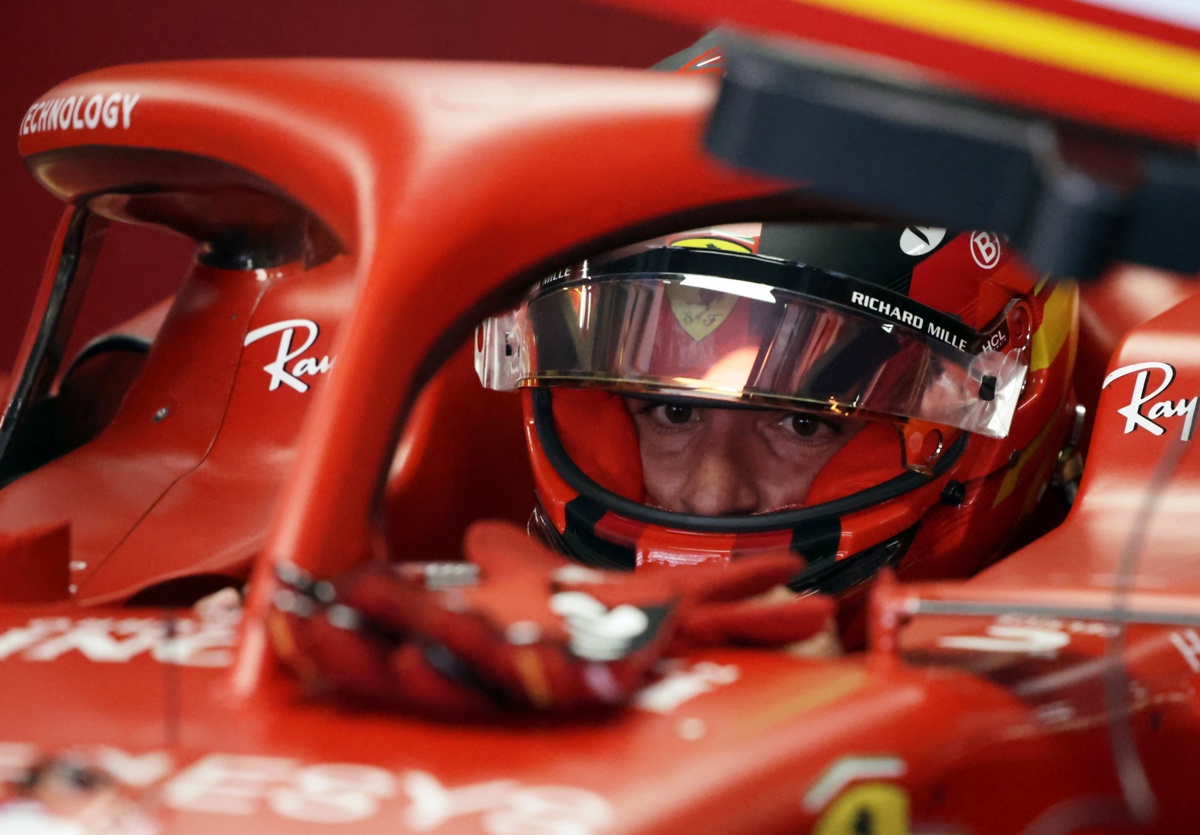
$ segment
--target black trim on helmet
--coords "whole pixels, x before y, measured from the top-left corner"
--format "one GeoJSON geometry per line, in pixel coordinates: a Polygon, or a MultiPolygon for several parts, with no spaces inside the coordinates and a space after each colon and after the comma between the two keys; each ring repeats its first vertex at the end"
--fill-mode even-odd
{"type": "Polygon", "coordinates": [[[840,516],[828,516],[815,519],[802,527],[794,528],[790,549],[801,556],[809,563],[835,558],[839,547],[842,529],[840,516]]]}
{"type": "Polygon", "coordinates": [[[554,424],[551,389],[534,387],[531,392],[535,428],[539,442],[548,461],[561,478],[581,496],[586,496],[596,504],[640,523],[700,533],[751,533],[810,525],[831,518],[837,518],[890,500],[927,484],[948,471],[957,461],[968,445],[969,433],[964,432],[933,466],[929,475],[907,471],[884,482],[846,497],[813,506],[745,516],[705,516],[674,512],[645,505],[608,490],[587,476],[566,453],[554,424]]]}
{"type": "Polygon", "coordinates": [[[583,494],[565,504],[566,530],[561,534],[563,546],[567,553],[579,561],[592,567],[632,570],[636,567],[636,551],[633,547],[622,546],[599,537],[595,532],[596,526],[607,511],[600,505],[583,494]]]}
{"type": "Polygon", "coordinates": [[[916,318],[923,323],[917,329],[949,344],[964,345],[967,352],[977,352],[989,335],[980,333],[956,317],[918,302],[903,294],[863,279],[806,265],[758,255],[747,255],[723,251],[670,246],[649,250],[598,264],[589,264],[590,274],[585,276],[574,271],[552,277],[539,286],[538,293],[583,282],[590,283],[604,278],[637,274],[707,275],[760,284],[815,298],[907,327],[916,318]]]}
{"type": "Polygon", "coordinates": [[[636,566],[636,549],[602,539],[595,534],[595,525],[605,512],[598,505],[582,496],[568,502],[565,507],[566,531],[561,533],[552,522],[539,498],[531,516],[531,524],[550,546],[565,557],[592,567],[621,570],[634,570],[636,566]]]}
{"type": "MultiPolygon", "coordinates": [[[[787,583],[788,588],[799,593],[820,593],[837,595],[871,578],[883,568],[898,566],[914,540],[918,525],[914,525],[891,538],[841,560],[835,557],[841,529],[840,520],[833,519],[827,525],[820,522],[793,531],[791,550],[806,557],[807,566],[787,583]],[[824,527],[811,535],[808,527],[824,527]]],[[[533,522],[547,543],[564,556],[594,568],[624,570],[636,570],[636,549],[604,540],[595,534],[595,525],[605,513],[598,505],[581,496],[566,504],[567,530],[564,534],[556,529],[539,503],[533,512],[533,522]]]]}
{"type": "Polygon", "coordinates": [[[840,222],[798,223],[768,223],[762,224],[757,252],[773,258],[805,264],[831,272],[852,276],[904,295],[909,295],[914,272],[922,263],[934,257],[960,234],[953,230],[911,226],[905,228],[889,225],[866,225],[840,222]],[[908,248],[901,242],[906,234],[912,239],[908,248]]]}
{"type": "Polygon", "coordinates": [[[914,525],[893,537],[840,560],[833,556],[811,559],[805,569],[788,582],[789,589],[799,592],[816,592],[837,595],[869,579],[884,567],[897,565],[906,553],[915,537],[918,525],[914,525]]]}
{"type": "MultiPolygon", "coordinates": [[[[914,525],[890,538],[840,560],[836,557],[841,531],[840,517],[832,516],[819,519],[794,530],[790,550],[806,559],[806,567],[786,583],[790,589],[799,593],[814,592],[837,595],[871,578],[883,568],[898,566],[914,539],[919,525],[914,525]]],[[[560,553],[589,567],[630,571],[636,569],[636,549],[599,538],[594,529],[607,511],[594,501],[582,495],[565,504],[566,532],[557,531],[539,502],[533,513],[534,523],[546,541],[560,553]]]]}

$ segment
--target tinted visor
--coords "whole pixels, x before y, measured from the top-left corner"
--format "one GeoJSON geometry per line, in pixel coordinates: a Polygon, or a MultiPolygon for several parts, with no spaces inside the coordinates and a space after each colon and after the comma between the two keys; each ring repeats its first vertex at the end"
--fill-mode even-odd
{"type": "Polygon", "coordinates": [[[951,332],[942,315],[871,285],[825,274],[853,297],[854,307],[797,290],[739,279],[687,273],[626,273],[544,284],[521,308],[485,323],[477,339],[477,369],[485,386],[498,389],[546,385],[600,386],[621,393],[696,396],[715,401],[803,409],[836,414],[924,420],[1000,438],[1007,434],[1026,371],[1018,357],[987,349],[967,350],[989,341],[958,323],[951,332]]]}

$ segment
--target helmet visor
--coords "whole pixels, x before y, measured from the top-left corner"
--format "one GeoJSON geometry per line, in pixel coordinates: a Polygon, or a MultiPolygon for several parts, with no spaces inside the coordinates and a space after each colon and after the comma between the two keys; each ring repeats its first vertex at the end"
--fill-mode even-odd
{"type": "Polygon", "coordinates": [[[997,438],[1007,435],[1027,369],[1018,356],[988,349],[987,338],[970,339],[944,331],[914,303],[892,304],[893,293],[870,287],[870,297],[859,291],[858,309],[806,293],[751,281],[685,273],[630,273],[545,285],[516,310],[487,321],[477,335],[476,367],[485,386],[497,389],[557,385],[596,386],[632,394],[680,395],[724,402],[803,409],[845,415],[926,420],[997,438]]]}

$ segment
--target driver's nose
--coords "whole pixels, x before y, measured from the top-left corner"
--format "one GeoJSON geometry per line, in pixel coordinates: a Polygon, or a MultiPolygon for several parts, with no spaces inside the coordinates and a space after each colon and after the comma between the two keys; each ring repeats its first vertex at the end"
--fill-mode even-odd
{"type": "Polygon", "coordinates": [[[760,496],[745,458],[745,435],[738,430],[734,422],[717,419],[712,421],[702,443],[687,452],[693,459],[688,469],[688,477],[679,497],[683,512],[707,516],[725,516],[750,514],[758,510],[760,496]]]}

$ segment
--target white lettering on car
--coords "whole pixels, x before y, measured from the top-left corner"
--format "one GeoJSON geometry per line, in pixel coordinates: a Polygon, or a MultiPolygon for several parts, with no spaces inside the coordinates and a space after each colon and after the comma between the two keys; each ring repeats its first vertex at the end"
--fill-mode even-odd
{"type": "Polygon", "coordinates": [[[515,780],[496,780],[447,789],[436,777],[426,772],[413,770],[405,773],[402,784],[411,804],[404,816],[406,824],[415,832],[433,832],[452,818],[480,814],[484,831],[493,835],[508,835],[512,833],[536,833],[542,835],[582,835],[610,827],[614,817],[612,806],[607,800],[591,791],[571,787],[550,785],[524,786],[515,780]]]}
{"type": "Polygon", "coordinates": [[[686,667],[676,666],[668,670],[662,678],[639,691],[634,698],[634,706],[642,710],[664,714],[670,713],[683,704],[718,687],[735,683],[740,677],[740,669],[733,665],[724,665],[707,661],[701,661],[686,667]]]}
{"type": "MultiPolygon", "coordinates": [[[[148,792],[161,806],[183,813],[245,817],[270,813],[294,821],[330,824],[352,824],[371,819],[393,820],[398,831],[434,833],[450,830],[459,831],[468,818],[477,821],[478,830],[489,835],[595,835],[611,828],[616,818],[612,803],[596,792],[574,786],[527,783],[519,779],[503,778],[450,786],[429,771],[414,769],[392,770],[372,765],[353,763],[304,763],[292,758],[212,752],[184,764],[166,750],[133,753],[105,746],[92,748],[72,747],[70,756],[77,761],[85,758],[122,785],[148,792]]],[[[0,743],[0,780],[18,780],[54,753],[25,742],[0,743]]]]}
{"type": "Polygon", "coordinates": [[[1075,637],[1109,639],[1119,633],[1117,626],[1109,622],[1086,620],[1067,620],[1042,616],[1026,615],[1002,615],[992,624],[987,627],[985,635],[956,635],[939,637],[937,643],[941,647],[989,652],[1018,652],[1043,657],[1054,657],[1058,650],[1068,645],[1075,637]]]}
{"type": "Polygon", "coordinates": [[[258,811],[259,802],[266,794],[269,783],[286,780],[296,766],[294,760],[273,757],[223,754],[211,754],[202,758],[171,779],[164,788],[163,795],[166,803],[175,808],[221,814],[252,815],[258,811]]]}
{"type": "Polygon", "coordinates": [[[382,768],[355,764],[320,764],[303,768],[293,774],[289,785],[272,790],[268,798],[269,805],[278,815],[297,820],[335,823],[364,820],[377,814],[382,800],[396,794],[393,774],[382,768]]]}
{"type": "Polygon", "coordinates": [[[164,751],[155,751],[139,755],[130,754],[122,750],[106,746],[100,746],[95,751],[96,763],[101,769],[125,785],[140,788],[145,788],[161,780],[171,772],[173,764],[171,756],[164,751]]]}
{"type": "Polygon", "coordinates": [[[141,98],[141,94],[114,92],[107,94],[82,95],[42,100],[34,103],[26,112],[22,120],[19,132],[21,136],[45,131],[96,130],[102,126],[107,129],[130,129],[133,111],[141,98]]]}
{"type": "Polygon", "coordinates": [[[1178,651],[1193,673],[1200,673],[1200,635],[1193,629],[1173,631],[1168,638],[1178,651]]]}
{"type": "Polygon", "coordinates": [[[319,334],[319,326],[315,322],[305,319],[289,319],[254,329],[247,334],[244,341],[244,347],[271,335],[280,334],[279,344],[274,361],[263,366],[263,370],[270,376],[269,391],[274,391],[284,384],[300,393],[307,392],[310,386],[299,378],[326,373],[333,364],[329,356],[300,358],[315,342],[319,334]],[[303,330],[306,334],[301,345],[293,350],[293,341],[298,330],[303,330]],[[297,360],[289,370],[287,363],[297,360]]]}
{"type": "Polygon", "coordinates": [[[1176,375],[1175,368],[1170,364],[1159,362],[1143,362],[1124,366],[1113,371],[1105,379],[1102,385],[1104,389],[1117,380],[1130,375],[1135,375],[1133,389],[1129,403],[1116,411],[1126,419],[1123,435],[1129,434],[1140,428],[1160,437],[1166,430],[1158,421],[1167,418],[1183,417],[1181,440],[1188,441],[1192,437],[1199,397],[1174,399],[1166,398],[1150,403],[1168,389],[1176,375]],[[1147,391],[1152,372],[1159,372],[1162,376],[1160,384],[1152,391],[1147,391]],[[1149,403],[1149,409],[1142,410],[1149,403]]]}
{"type": "Polygon", "coordinates": [[[71,653],[76,653],[95,663],[127,663],[140,656],[147,656],[160,663],[199,667],[223,667],[232,663],[232,648],[236,646],[237,621],[181,618],[169,624],[161,618],[34,618],[26,625],[11,628],[0,633],[0,662],[13,657],[32,662],[52,662],[71,653]]]}
{"type": "Polygon", "coordinates": [[[956,649],[1004,653],[1024,653],[1035,656],[1054,657],[1058,650],[1070,643],[1072,637],[1061,630],[1033,627],[993,624],[986,628],[987,635],[940,636],[937,641],[938,646],[956,649]]]}

